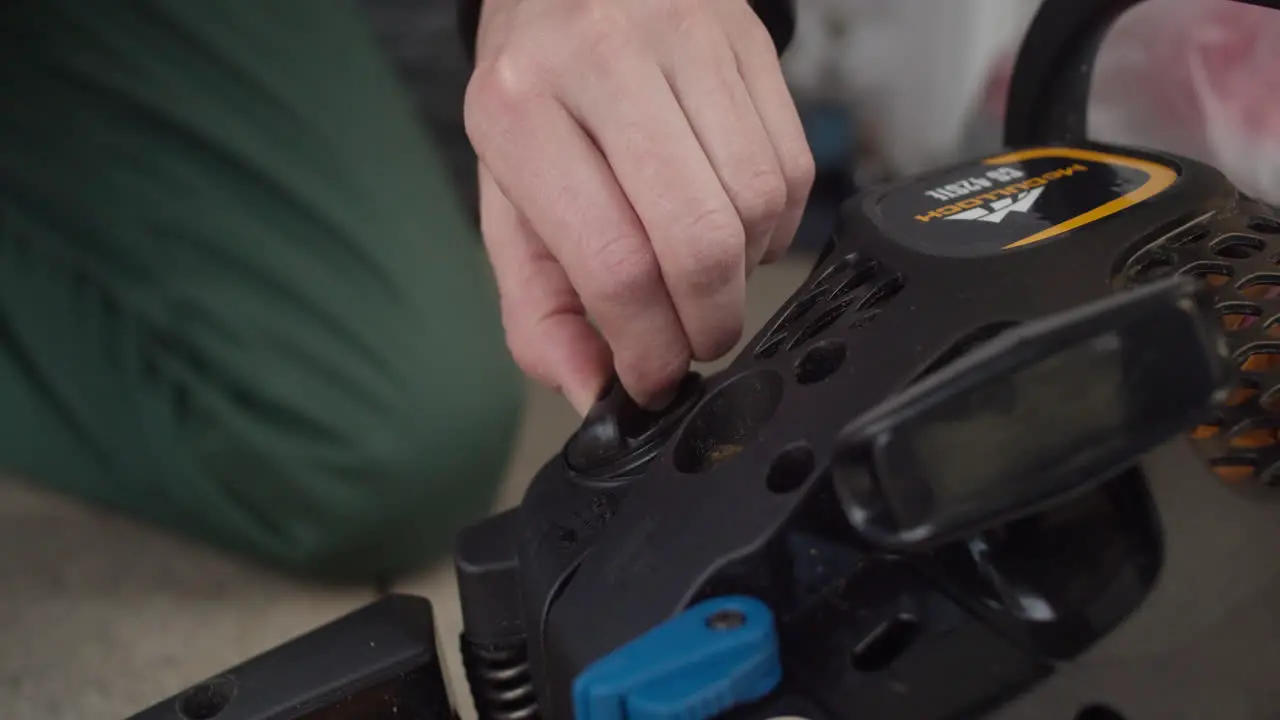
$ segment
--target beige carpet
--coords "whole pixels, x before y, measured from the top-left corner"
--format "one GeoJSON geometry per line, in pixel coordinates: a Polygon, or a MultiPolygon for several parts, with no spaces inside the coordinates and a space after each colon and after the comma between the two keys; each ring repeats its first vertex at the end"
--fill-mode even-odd
{"type": "MultiPolygon", "coordinates": [[[[0,720],[119,720],[204,678],[373,599],[373,591],[322,591],[287,581],[206,550],[58,498],[39,493],[11,480],[0,479],[0,720]]],[[[515,503],[533,472],[559,447],[578,422],[574,413],[559,397],[532,387],[523,430],[513,457],[501,504],[515,503]]],[[[438,627],[447,652],[455,692],[465,697],[465,687],[454,645],[461,626],[451,567],[443,566],[397,589],[429,596],[435,603],[438,627]]],[[[802,280],[810,265],[806,259],[760,270],[751,283],[749,334],[754,332],[802,280]]]]}

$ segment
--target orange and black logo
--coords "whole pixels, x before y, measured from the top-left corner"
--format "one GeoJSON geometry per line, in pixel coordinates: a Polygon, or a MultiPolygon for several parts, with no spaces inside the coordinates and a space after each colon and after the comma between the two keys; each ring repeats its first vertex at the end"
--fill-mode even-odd
{"type": "Polygon", "coordinates": [[[1178,178],[1178,170],[1153,161],[1094,150],[1048,147],[1016,151],[915,180],[886,192],[879,200],[878,211],[904,243],[931,254],[955,256],[979,256],[1025,247],[1054,238],[1121,211],[1167,190],[1178,178]]]}

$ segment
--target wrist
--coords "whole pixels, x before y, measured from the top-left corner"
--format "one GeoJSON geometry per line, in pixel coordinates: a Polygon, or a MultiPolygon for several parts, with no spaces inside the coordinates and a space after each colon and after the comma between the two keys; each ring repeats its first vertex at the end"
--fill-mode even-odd
{"type": "MultiPolygon", "coordinates": [[[[777,51],[781,54],[789,44],[794,33],[795,17],[795,0],[747,0],[748,4],[753,8],[773,38],[777,51]]],[[[513,2],[519,0],[458,0],[457,11],[458,27],[467,61],[474,66],[476,60],[481,28],[486,10],[492,10],[494,5],[513,2]]]]}

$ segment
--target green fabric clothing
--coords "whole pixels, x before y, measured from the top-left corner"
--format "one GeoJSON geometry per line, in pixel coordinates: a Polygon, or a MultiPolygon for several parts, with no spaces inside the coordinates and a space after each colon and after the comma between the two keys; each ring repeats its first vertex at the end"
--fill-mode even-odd
{"type": "Polygon", "coordinates": [[[505,468],[524,387],[503,345],[495,292],[479,240],[357,5],[341,0],[131,0],[17,0],[0,6],[0,469],[285,570],[329,580],[365,581],[406,572],[442,556],[459,527],[486,512],[505,468]]]}

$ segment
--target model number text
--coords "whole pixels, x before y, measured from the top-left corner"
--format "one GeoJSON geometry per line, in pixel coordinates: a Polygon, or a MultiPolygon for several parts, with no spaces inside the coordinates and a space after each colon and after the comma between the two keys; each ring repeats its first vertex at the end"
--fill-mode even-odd
{"type": "Polygon", "coordinates": [[[926,195],[936,200],[949,201],[991,188],[994,183],[1004,183],[1013,181],[1023,178],[1024,174],[1020,169],[1004,166],[995,168],[987,172],[982,176],[974,176],[925,191],[926,195]]]}

